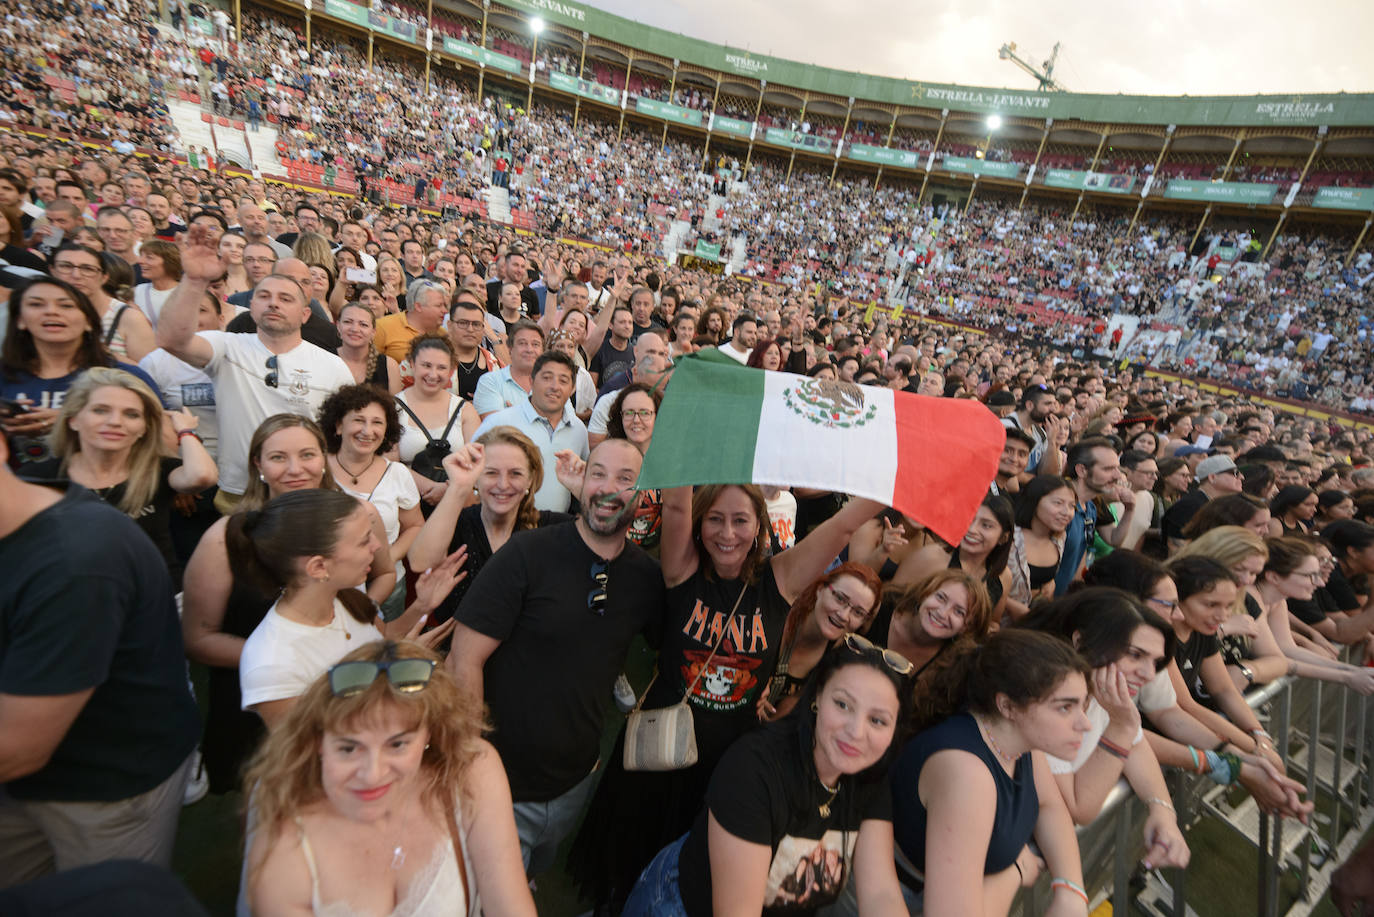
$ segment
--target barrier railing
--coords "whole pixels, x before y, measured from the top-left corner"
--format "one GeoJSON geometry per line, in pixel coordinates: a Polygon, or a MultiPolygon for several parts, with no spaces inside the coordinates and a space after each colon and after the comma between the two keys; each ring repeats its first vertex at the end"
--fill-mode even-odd
{"type": "MultiPolygon", "coordinates": [[[[1219,820],[1255,847],[1257,917],[1305,917],[1325,895],[1332,871],[1353,851],[1374,820],[1374,703],[1343,686],[1315,680],[1282,678],[1246,695],[1247,702],[1267,724],[1289,775],[1306,783],[1306,798],[1318,804],[1307,825],[1263,813],[1249,796],[1234,804],[1230,801],[1238,791],[1180,771],[1166,772],[1180,827],[1188,834],[1193,856],[1188,870],[1153,870],[1140,881],[1143,825],[1148,812],[1123,778],[1111,791],[1097,819],[1077,830],[1085,884],[1094,913],[1108,900],[1113,914],[1143,913],[1180,916],[1207,911],[1190,906],[1189,884],[1210,877],[1207,850],[1196,844],[1193,830],[1203,818],[1219,820]],[[1286,908],[1281,880],[1286,873],[1297,878],[1297,896],[1286,908]]],[[[1013,915],[1041,914],[1050,899],[1048,874],[1018,896],[1013,915]]],[[[1234,882],[1234,875],[1215,877],[1234,882]]]]}

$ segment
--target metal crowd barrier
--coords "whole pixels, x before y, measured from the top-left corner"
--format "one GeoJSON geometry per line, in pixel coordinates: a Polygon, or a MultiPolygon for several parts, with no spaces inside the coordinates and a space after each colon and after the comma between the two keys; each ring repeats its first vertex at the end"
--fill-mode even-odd
{"type": "MultiPolygon", "coordinates": [[[[1248,704],[1267,725],[1290,776],[1306,784],[1306,798],[1318,804],[1306,827],[1293,820],[1263,814],[1244,788],[1219,787],[1206,778],[1170,769],[1165,772],[1179,824],[1188,838],[1193,857],[1188,870],[1154,870],[1146,874],[1139,862],[1144,850],[1142,832],[1147,812],[1124,779],[1111,791],[1097,820],[1077,830],[1090,913],[1110,913],[1122,917],[1135,913],[1180,916],[1202,913],[1189,906],[1189,881],[1208,876],[1207,851],[1195,844],[1192,829],[1204,819],[1220,821],[1233,839],[1246,841],[1255,849],[1257,917],[1306,917],[1325,896],[1332,871],[1352,853],[1374,820],[1374,702],[1341,685],[1304,678],[1282,678],[1246,695],[1248,704]],[[1280,881],[1285,873],[1296,878],[1297,896],[1286,908],[1280,881]]],[[[1050,899],[1048,874],[1018,896],[1012,915],[1042,914],[1050,899]]]]}

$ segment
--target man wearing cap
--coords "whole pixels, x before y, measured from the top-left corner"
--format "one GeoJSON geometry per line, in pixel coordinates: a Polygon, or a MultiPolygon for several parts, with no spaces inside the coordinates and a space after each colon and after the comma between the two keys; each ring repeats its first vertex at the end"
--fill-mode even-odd
{"type": "Polygon", "coordinates": [[[1001,388],[987,397],[986,406],[1001,420],[1005,420],[1015,409],[1015,398],[1011,392],[1001,388]]]}
{"type": "Polygon", "coordinates": [[[1182,530],[1197,511],[1209,501],[1218,497],[1241,492],[1242,480],[1235,463],[1230,457],[1218,455],[1205,458],[1198,464],[1195,474],[1199,486],[1188,492],[1166,511],[1162,519],[1162,533],[1168,540],[1171,552],[1182,546],[1183,541],[1182,530]]]}
{"type": "Polygon", "coordinates": [[[1173,456],[1184,460],[1187,464],[1190,471],[1196,475],[1198,466],[1210,453],[1210,449],[1185,443],[1174,450],[1173,456]]]}

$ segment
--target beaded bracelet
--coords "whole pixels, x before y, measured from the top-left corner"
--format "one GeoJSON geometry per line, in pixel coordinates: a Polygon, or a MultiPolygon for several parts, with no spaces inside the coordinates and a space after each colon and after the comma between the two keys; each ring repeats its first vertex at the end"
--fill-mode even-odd
{"type": "Polygon", "coordinates": [[[1051,883],[1051,889],[1060,888],[1064,888],[1079,896],[1083,901],[1086,906],[1089,902],[1088,895],[1082,886],[1066,878],[1054,878],[1051,883]]]}

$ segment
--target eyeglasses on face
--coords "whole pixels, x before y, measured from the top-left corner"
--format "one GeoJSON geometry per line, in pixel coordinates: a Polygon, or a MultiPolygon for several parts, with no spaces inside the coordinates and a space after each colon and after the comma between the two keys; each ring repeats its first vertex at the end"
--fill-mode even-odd
{"type": "Polygon", "coordinates": [[[95,265],[79,264],[68,261],[55,261],[52,266],[55,271],[64,272],[72,272],[89,276],[94,276],[101,273],[101,268],[95,265]]]}
{"type": "Polygon", "coordinates": [[[1178,602],[1169,600],[1151,597],[1147,597],[1146,600],[1162,609],[1171,616],[1178,607],[1178,602]]]}
{"type": "Polygon", "coordinates": [[[895,651],[881,647],[861,635],[852,632],[845,634],[843,638],[844,644],[850,651],[863,656],[879,655],[884,663],[894,672],[901,676],[909,676],[914,670],[915,666],[910,660],[895,651]]]}
{"type": "Polygon", "coordinates": [[[631,409],[622,411],[622,419],[625,420],[637,419],[646,420],[655,416],[656,412],[650,409],[631,409]]]}
{"type": "Polygon", "coordinates": [[[483,327],[484,322],[479,320],[455,320],[450,322],[451,326],[455,327],[461,330],[476,330],[483,327]]]}
{"type": "Polygon", "coordinates": [[[268,357],[265,363],[268,372],[264,378],[265,384],[269,387],[274,389],[278,388],[279,379],[278,370],[278,356],[274,354],[268,357]]]}
{"type": "Polygon", "coordinates": [[[342,698],[357,695],[367,690],[380,674],[385,674],[391,686],[402,693],[415,693],[422,690],[428,685],[436,665],[433,660],[406,658],[402,659],[385,659],[378,661],[355,661],[339,663],[329,669],[328,674],[330,689],[334,696],[342,698]]]}
{"type": "Polygon", "coordinates": [[[826,588],[836,603],[848,614],[856,616],[861,620],[867,617],[869,611],[844,593],[839,590],[832,584],[826,584],[826,588]]]}

